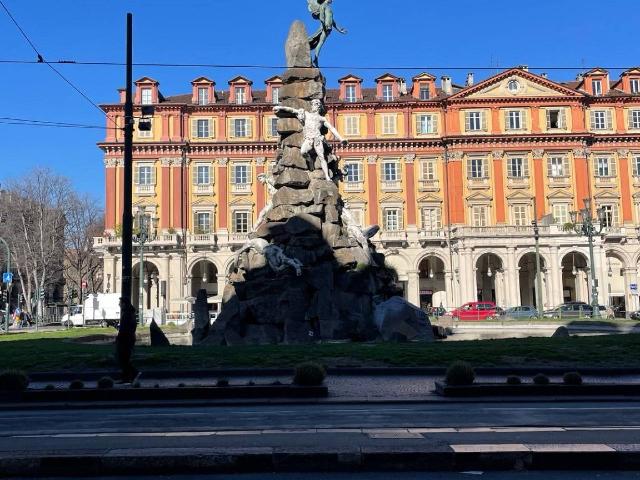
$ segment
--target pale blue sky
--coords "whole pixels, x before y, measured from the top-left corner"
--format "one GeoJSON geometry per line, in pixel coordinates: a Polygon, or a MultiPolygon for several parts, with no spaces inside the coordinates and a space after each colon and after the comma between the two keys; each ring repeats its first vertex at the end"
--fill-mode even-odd
{"type": "MultiPolygon", "coordinates": [[[[365,79],[366,84],[387,70],[409,78],[417,72],[393,67],[428,67],[434,75],[450,74],[456,83],[464,82],[468,66],[480,80],[493,73],[478,67],[507,67],[521,64],[546,67],[628,67],[640,64],[638,37],[640,15],[637,0],[582,1],[544,0],[517,3],[512,0],[473,1],[387,0],[334,0],[335,20],[350,31],[347,37],[335,34],[326,45],[320,65],[349,67],[324,70],[331,88],[336,79],[352,71],[365,79]],[[435,67],[466,67],[462,70],[439,70],[435,67]],[[372,70],[359,70],[355,67],[377,67],[372,70]]],[[[306,9],[306,0],[96,0],[3,0],[47,60],[123,61],[125,13],[134,13],[135,62],[198,63],[225,65],[283,65],[283,44],[291,21],[304,18],[309,28],[316,28],[306,9]]],[[[22,175],[34,166],[47,166],[70,177],[80,191],[92,192],[101,202],[104,187],[102,155],[95,145],[103,136],[103,131],[19,126],[0,123],[0,182],[9,177],[22,175]]],[[[104,125],[104,117],[44,65],[0,64],[0,116],[96,125],[104,125]]],[[[264,80],[280,71],[269,69],[229,68],[179,68],[135,67],[134,77],[150,76],[158,80],[165,95],[189,92],[191,80],[201,75],[210,76],[224,91],[228,80],[241,73],[254,80],[256,88],[262,88],[264,80]]],[[[60,66],[60,70],[96,103],[117,102],[116,89],[124,85],[123,67],[87,66],[60,66]]],[[[5,14],[0,9],[0,60],[14,59],[35,60],[34,53],[5,14]]],[[[549,71],[550,79],[573,80],[577,71],[549,71]]]]}

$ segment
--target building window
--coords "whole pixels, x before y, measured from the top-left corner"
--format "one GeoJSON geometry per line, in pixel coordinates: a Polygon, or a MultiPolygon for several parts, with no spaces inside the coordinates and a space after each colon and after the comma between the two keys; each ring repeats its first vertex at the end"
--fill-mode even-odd
{"type": "Polygon", "coordinates": [[[437,133],[437,119],[436,115],[418,115],[416,118],[416,131],[418,135],[433,134],[437,133]]]}
{"type": "Polygon", "coordinates": [[[596,157],[595,162],[595,173],[596,177],[610,177],[615,176],[612,159],[605,157],[596,157]]]}
{"type": "Polygon", "coordinates": [[[388,231],[397,231],[401,229],[401,224],[400,209],[396,208],[388,208],[384,210],[384,229],[388,231]]]}
{"type": "Polygon", "coordinates": [[[421,162],[421,180],[436,180],[436,160],[425,160],[421,162]]]}
{"type": "Polygon", "coordinates": [[[196,137],[199,138],[209,138],[210,136],[210,123],[208,119],[198,119],[196,122],[196,137]]]}
{"type": "Polygon", "coordinates": [[[280,88],[276,87],[272,88],[272,103],[275,104],[279,104],[280,102],[280,88]]]}
{"type": "Polygon", "coordinates": [[[196,165],[196,185],[210,185],[211,181],[211,175],[210,166],[206,165],[196,165]]]}
{"type": "Polygon", "coordinates": [[[506,112],[506,118],[505,122],[507,130],[519,130],[524,129],[523,112],[519,110],[511,110],[506,112]]]}
{"type": "Polygon", "coordinates": [[[344,116],[345,131],[345,135],[351,136],[355,136],[360,135],[360,118],[357,116],[344,116]]]}
{"type": "Polygon", "coordinates": [[[568,160],[566,157],[558,156],[552,156],[548,158],[548,176],[556,178],[559,177],[568,177],[568,160]]]}
{"type": "Polygon", "coordinates": [[[141,104],[144,105],[148,105],[152,104],[152,89],[150,88],[145,88],[141,89],[141,104]]]}
{"type": "Polygon", "coordinates": [[[640,93],[640,79],[631,79],[630,82],[630,87],[631,93],[636,94],[640,93]]]}
{"type": "Polygon", "coordinates": [[[364,181],[363,179],[362,164],[359,162],[348,162],[344,164],[346,170],[345,181],[348,183],[359,183],[364,181]]]}
{"type": "Polygon", "coordinates": [[[507,161],[507,176],[510,178],[524,178],[529,176],[528,167],[528,162],[526,158],[518,157],[510,157],[507,161]]]}
{"type": "Polygon", "coordinates": [[[569,208],[568,204],[554,204],[552,207],[552,213],[555,224],[564,225],[570,222],[569,208]]]}
{"type": "Polygon", "coordinates": [[[153,170],[153,166],[149,165],[142,165],[138,167],[138,172],[137,185],[154,185],[153,170]]]}
{"type": "Polygon", "coordinates": [[[137,128],[139,138],[151,138],[153,133],[153,122],[152,117],[147,117],[145,116],[140,119],[138,123],[138,130],[137,128]],[[145,125],[145,130],[141,130],[141,125],[145,125]]]}
{"type": "Polygon", "coordinates": [[[640,129],[640,110],[632,110],[630,111],[629,112],[629,129],[640,129]]]}
{"type": "Polygon", "coordinates": [[[209,104],[209,92],[207,87],[199,87],[198,90],[198,104],[201,105],[205,105],[209,104]]]}
{"type": "Polygon", "coordinates": [[[419,99],[424,101],[425,100],[429,100],[430,98],[430,90],[428,85],[420,85],[419,94],[419,99]]]}
{"type": "Polygon", "coordinates": [[[234,133],[234,137],[245,138],[251,136],[250,121],[249,119],[233,119],[234,133]]]}
{"type": "Polygon", "coordinates": [[[482,179],[487,177],[485,169],[485,159],[481,158],[469,158],[468,161],[468,169],[467,173],[468,178],[473,179],[482,179]]]}
{"type": "Polygon", "coordinates": [[[384,162],[382,166],[383,166],[383,180],[388,182],[399,181],[399,170],[397,162],[384,162]]]}
{"type": "Polygon", "coordinates": [[[239,105],[247,103],[246,102],[246,91],[245,87],[235,87],[234,91],[235,95],[235,103],[239,105]]]}
{"type": "Polygon", "coordinates": [[[233,233],[249,233],[250,229],[250,216],[249,212],[241,211],[237,211],[233,213],[233,233]]]}
{"type": "Polygon", "coordinates": [[[597,96],[601,96],[602,94],[602,81],[600,80],[592,80],[593,95],[597,96]]]}
{"type": "Polygon", "coordinates": [[[602,225],[606,228],[617,227],[619,224],[618,209],[617,205],[613,205],[609,204],[610,205],[600,205],[603,214],[602,217],[602,225]]]}
{"type": "Polygon", "coordinates": [[[382,115],[383,130],[383,134],[396,134],[397,130],[396,119],[397,121],[397,116],[394,114],[382,115]]]}
{"type": "Polygon", "coordinates": [[[487,216],[488,207],[480,205],[472,206],[472,223],[473,227],[487,227],[487,220],[488,214],[487,216]]]}
{"type": "Polygon", "coordinates": [[[477,111],[465,112],[465,129],[467,132],[480,131],[484,131],[487,129],[485,116],[484,112],[477,111]]]}
{"type": "Polygon", "coordinates": [[[637,154],[633,154],[632,161],[633,171],[633,175],[637,177],[640,176],[640,154],[636,153],[637,154]]]}
{"type": "Polygon", "coordinates": [[[529,224],[528,213],[528,205],[512,205],[512,219],[513,225],[518,226],[525,226],[529,224]]]}
{"type": "Polygon", "coordinates": [[[196,215],[196,234],[211,234],[211,214],[208,212],[197,212],[196,215]]]}
{"type": "Polygon", "coordinates": [[[249,178],[250,166],[247,164],[236,164],[232,166],[231,173],[231,183],[235,185],[246,185],[250,183],[249,178]]]}
{"type": "Polygon", "coordinates": [[[421,212],[422,216],[422,229],[426,231],[436,231],[441,230],[442,226],[441,208],[437,207],[426,207],[428,208],[423,208],[421,212]]]}
{"type": "Polygon", "coordinates": [[[607,110],[596,110],[591,112],[592,129],[597,130],[602,130],[611,129],[611,112],[607,110]]]}
{"type": "Polygon", "coordinates": [[[394,100],[393,93],[393,85],[389,84],[384,84],[382,87],[382,99],[385,101],[392,101],[394,100]]]}
{"type": "Polygon", "coordinates": [[[508,82],[507,87],[510,93],[515,94],[516,92],[517,94],[520,89],[520,85],[518,81],[514,79],[508,82]]]}
{"type": "Polygon", "coordinates": [[[555,129],[566,129],[566,115],[564,109],[550,109],[546,111],[547,130],[555,129]]]}
{"type": "Polygon", "coordinates": [[[277,117],[271,117],[269,123],[269,133],[270,137],[278,137],[279,134],[277,129],[278,119],[277,117]]]}
{"type": "Polygon", "coordinates": [[[354,85],[346,85],[345,92],[345,98],[346,102],[353,103],[357,101],[356,92],[356,86],[354,85]]]}

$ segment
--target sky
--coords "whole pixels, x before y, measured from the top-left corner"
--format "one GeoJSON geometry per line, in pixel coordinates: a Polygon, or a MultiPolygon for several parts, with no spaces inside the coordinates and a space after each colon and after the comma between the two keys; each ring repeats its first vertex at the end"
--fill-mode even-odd
{"type": "MultiPolygon", "coordinates": [[[[373,0],[333,0],[336,22],[349,30],[346,37],[334,32],[322,52],[321,63],[330,88],[335,87],[337,79],[351,72],[362,77],[369,86],[376,77],[388,71],[408,79],[424,69],[437,76],[450,75],[455,83],[463,84],[469,70],[480,80],[508,67],[524,64],[548,73],[552,80],[574,80],[577,70],[553,70],[549,67],[628,67],[640,65],[640,46],[637,33],[640,23],[639,0],[584,0],[578,3],[569,0],[491,1],[373,0]]],[[[317,28],[302,0],[2,0],[46,60],[124,61],[126,12],[134,13],[134,62],[149,63],[216,64],[217,68],[134,67],[134,80],[147,75],[158,80],[164,96],[190,92],[190,80],[203,75],[216,80],[218,89],[226,91],[228,80],[241,74],[254,80],[254,88],[262,89],[264,80],[283,71],[279,68],[240,68],[233,65],[257,65],[278,67],[284,64],[283,46],[292,20],[303,19],[310,30],[317,28]]],[[[10,178],[19,178],[35,167],[46,167],[69,177],[78,190],[94,196],[98,205],[104,201],[104,176],[103,153],[95,146],[104,136],[104,130],[9,125],[0,121],[0,185],[10,178]]],[[[24,65],[0,62],[0,117],[30,119],[105,126],[104,115],[43,64],[24,65]]],[[[124,86],[124,67],[64,65],[56,67],[96,104],[117,102],[117,88],[124,86]]],[[[35,60],[35,53],[0,7],[0,60],[35,60]]],[[[612,69],[612,78],[621,71],[612,69]]]]}

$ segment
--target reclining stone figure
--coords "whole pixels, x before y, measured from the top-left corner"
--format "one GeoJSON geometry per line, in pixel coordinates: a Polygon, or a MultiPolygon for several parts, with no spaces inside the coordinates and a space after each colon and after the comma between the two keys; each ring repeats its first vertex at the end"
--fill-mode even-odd
{"type": "Polygon", "coordinates": [[[291,258],[285,255],[281,247],[271,244],[265,240],[260,238],[254,238],[245,243],[241,249],[237,251],[233,264],[237,269],[240,255],[252,249],[265,257],[270,268],[275,272],[281,272],[290,267],[294,269],[297,276],[301,276],[303,265],[299,260],[291,258]]]}

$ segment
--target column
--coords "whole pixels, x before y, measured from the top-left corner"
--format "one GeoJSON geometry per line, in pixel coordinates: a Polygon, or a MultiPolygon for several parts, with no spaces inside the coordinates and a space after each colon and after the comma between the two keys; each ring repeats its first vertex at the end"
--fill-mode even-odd
{"type": "Polygon", "coordinates": [[[377,171],[377,161],[378,157],[375,155],[367,156],[367,175],[368,197],[369,223],[372,225],[380,224],[378,206],[378,184],[379,186],[377,171]]]}
{"type": "Polygon", "coordinates": [[[573,150],[574,162],[576,192],[575,205],[576,210],[581,210],[584,206],[583,199],[590,197],[590,184],[591,180],[588,174],[589,171],[587,161],[588,163],[588,150],[581,148],[573,150]]]}
{"type": "Polygon", "coordinates": [[[409,302],[417,307],[420,307],[420,297],[419,292],[420,288],[419,273],[418,271],[408,271],[407,274],[408,279],[407,286],[407,299],[409,302]]]}
{"type": "Polygon", "coordinates": [[[171,227],[171,166],[173,163],[173,159],[169,158],[160,158],[161,168],[161,181],[160,196],[161,200],[160,213],[160,228],[165,230],[171,227]]]}
{"type": "Polygon", "coordinates": [[[416,191],[415,178],[414,161],[417,155],[413,154],[404,155],[406,173],[405,184],[405,189],[407,205],[407,227],[411,227],[415,228],[417,226],[416,217],[416,191]]]}
{"type": "Polygon", "coordinates": [[[183,218],[186,214],[185,208],[186,192],[183,193],[183,186],[182,175],[187,176],[186,167],[181,157],[173,162],[171,169],[173,180],[173,217],[171,227],[178,229],[186,228],[186,218],[183,218]]]}
{"type": "Polygon", "coordinates": [[[164,306],[167,311],[172,311],[171,304],[171,277],[172,277],[171,272],[171,261],[172,257],[169,253],[164,259],[164,264],[165,278],[159,280],[165,281],[166,285],[165,295],[164,300],[164,306]]]}
{"type": "Polygon", "coordinates": [[[404,137],[407,138],[413,138],[412,127],[411,116],[411,112],[409,107],[407,107],[403,110],[404,130],[404,137]]]}
{"type": "Polygon", "coordinates": [[[163,113],[162,115],[161,113],[161,141],[165,142],[170,140],[169,139],[169,118],[168,114],[163,113]]]}
{"type": "Polygon", "coordinates": [[[630,151],[626,149],[620,149],[618,152],[619,165],[618,166],[618,177],[620,178],[621,214],[622,225],[634,222],[633,221],[632,198],[630,180],[629,157],[630,151]]]}
{"type": "MultiPolygon", "coordinates": [[[[257,180],[256,197],[256,216],[264,208],[265,204],[265,188],[264,184],[257,180]]],[[[265,172],[265,167],[266,157],[257,157],[256,160],[256,178],[265,172]]]]}
{"type": "Polygon", "coordinates": [[[504,152],[501,150],[492,151],[493,164],[494,190],[494,202],[496,214],[496,221],[498,224],[502,224],[506,223],[506,217],[505,198],[506,200],[504,185],[504,177],[503,170],[504,172],[503,160],[504,152]]]}
{"type": "Polygon", "coordinates": [[[603,244],[596,244],[594,247],[594,251],[596,267],[596,277],[598,284],[598,303],[602,305],[608,305],[609,301],[607,287],[607,270],[608,272],[605,249],[603,244]]]}
{"type": "Polygon", "coordinates": [[[460,253],[460,289],[461,295],[460,304],[475,300],[477,296],[476,274],[472,264],[472,252],[470,248],[464,248],[460,253]]]}
{"type": "Polygon", "coordinates": [[[638,293],[632,293],[630,288],[631,284],[638,284],[638,273],[637,268],[623,268],[623,273],[625,285],[625,297],[626,311],[629,312],[636,311],[640,309],[638,293]]]}
{"type": "Polygon", "coordinates": [[[457,293],[460,289],[455,284],[456,281],[450,270],[444,272],[445,285],[445,289],[447,293],[446,298],[446,303],[445,307],[448,311],[453,308],[459,305],[458,297],[457,293]]]}
{"type": "Polygon", "coordinates": [[[535,188],[536,208],[535,217],[540,220],[545,214],[546,208],[544,184],[545,180],[544,175],[544,162],[543,157],[544,153],[544,149],[535,149],[532,151],[533,155],[533,172],[535,188]]]}
{"type": "Polygon", "coordinates": [[[373,109],[367,109],[367,138],[372,139],[376,138],[376,125],[375,110],[373,109]]]}
{"type": "Polygon", "coordinates": [[[496,270],[495,275],[495,301],[497,306],[503,307],[508,306],[509,302],[505,302],[507,296],[505,290],[504,281],[505,273],[501,270],[496,270]]]}
{"type": "Polygon", "coordinates": [[[554,246],[550,248],[549,261],[549,270],[551,294],[550,293],[549,299],[550,307],[554,307],[563,303],[563,288],[562,273],[559,256],[559,251],[558,247],[554,246]]]}
{"type": "Polygon", "coordinates": [[[519,305],[518,290],[518,276],[516,264],[516,251],[514,247],[508,247],[507,250],[506,263],[507,285],[507,302],[509,306],[519,305]]]}
{"type": "Polygon", "coordinates": [[[116,167],[117,161],[114,159],[104,159],[105,170],[105,230],[113,230],[118,222],[115,214],[117,201],[116,194],[116,167]]]}
{"type": "Polygon", "coordinates": [[[106,128],[107,128],[106,135],[106,142],[116,142],[116,130],[117,132],[116,118],[115,114],[112,112],[107,113],[106,128]]]}
{"type": "Polygon", "coordinates": [[[218,161],[218,169],[217,173],[219,202],[220,208],[219,207],[218,229],[226,232],[228,227],[228,221],[227,217],[228,211],[228,158],[220,158],[218,161]]]}

